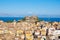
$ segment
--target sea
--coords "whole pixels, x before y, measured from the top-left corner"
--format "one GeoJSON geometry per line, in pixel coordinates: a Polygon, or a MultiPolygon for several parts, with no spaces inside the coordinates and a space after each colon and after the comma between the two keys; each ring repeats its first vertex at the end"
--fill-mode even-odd
{"type": "MultiPolygon", "coordinates": [[[[10,21],[15,21],[13,20],[19,21],[17,20],[21,20],[25,17],[0,17],[0,21],[1,20],[5,22],[10,21]]],[[[53,18],[47,17],[49,18],[45,17],[38,17],[39,19],[40,20],[52,22],[56,22],[54,21],[59,22],[60,22],[60,18],[53,18]]]]}

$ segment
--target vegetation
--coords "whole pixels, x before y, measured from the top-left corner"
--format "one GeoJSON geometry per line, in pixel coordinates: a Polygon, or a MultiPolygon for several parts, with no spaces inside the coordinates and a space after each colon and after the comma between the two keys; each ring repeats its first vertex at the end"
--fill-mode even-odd
{"type": "Polygon", "coordinates": [[[43,20],[37,17],[38,22],[40,21],[44,21],[43,20]]]}
{"type": "Polygon", "coordinates": [[[13,21],[12,20],[8,20],[7,23],[12,23],[13,21]]]}

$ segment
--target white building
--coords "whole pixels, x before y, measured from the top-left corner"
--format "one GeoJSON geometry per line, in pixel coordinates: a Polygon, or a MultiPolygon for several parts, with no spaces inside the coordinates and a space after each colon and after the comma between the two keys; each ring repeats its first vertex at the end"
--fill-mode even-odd
{"type": "Polygon", "coordinates": [[[55,35],[55,40],[60,40],[60,30],[55,30],[53,33],[54,37],[55,35]]]}

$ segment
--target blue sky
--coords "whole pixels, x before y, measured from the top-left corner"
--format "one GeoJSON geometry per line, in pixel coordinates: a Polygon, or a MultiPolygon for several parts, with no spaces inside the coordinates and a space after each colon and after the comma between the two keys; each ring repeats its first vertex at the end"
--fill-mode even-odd
{"type": "Polygon", "coordinates": [[[60,17],[60,0],[0,0],[0,16],[29,16],[33,15],[40,16],[44,16],[49,17],[47,16],[56,17],[60,17]]]}

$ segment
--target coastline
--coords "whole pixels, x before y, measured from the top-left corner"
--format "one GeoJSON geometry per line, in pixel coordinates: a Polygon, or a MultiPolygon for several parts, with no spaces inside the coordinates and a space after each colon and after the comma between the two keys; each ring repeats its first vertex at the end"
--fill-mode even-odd
{"type": "Polygon", "coordinates": [[[12,40],[17,40],[15,39],[22,40],[47,40],[51,39],[49,40],[56,39],[57,38],[57,40],[60,38],[60,26],[60,22],[47,22],[43,20],[40,19],[39,21],[39,18],[36,16],[28,16],[24,17],[21,21],[20,19],[18,22],[16,20],[12,21],[5,22],[1,21],[0,22],[0,37],[4,37],[0,39],[4,39],[9,40],[7,39],[12,40]],[[4,36],[1,36],[2,35],[4,36]],[[55,38],[55,37],[56,37],[56,38],[55,38]],[[59,37],[59,38],[58,38],[58,37],[59,37]]]}
{"type": "MultiPolygon", "coordinates": [[[[0,21],[1,20],[5,22],[10,21],[15,21],[13,20],[19,21],[17,20],[21,20],[25,17],[0,17],[0,21]]],[[[45,17],[38,17],[39,19],[50,22],[56,22],[54,21],[59,22],[60,22],[60,18],[57,18],[53,17],[55,18],[45,17]]]]}

